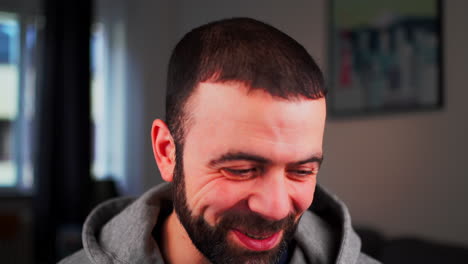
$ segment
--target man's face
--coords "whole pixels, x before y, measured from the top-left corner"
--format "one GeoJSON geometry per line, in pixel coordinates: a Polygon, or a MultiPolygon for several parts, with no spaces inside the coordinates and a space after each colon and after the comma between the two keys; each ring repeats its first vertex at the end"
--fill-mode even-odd
{"type": "Polygon", "coordinates": [[[305,99],[290,101],[274,98],[260,90],[249,92],[241,83],[201,83],[188,102],[188,112],[192,118],[185,137],[182,162],[177,164],[174,174],[176,188],[174,205],[179,219],[196,247],[210,260],[217,263],[274,263],[287,243],[292,237],[301,215],[312,203],[316,182],[316,178],[322,157],[322,143],[326,112],[324,99],[311,100],[305,99]]]}

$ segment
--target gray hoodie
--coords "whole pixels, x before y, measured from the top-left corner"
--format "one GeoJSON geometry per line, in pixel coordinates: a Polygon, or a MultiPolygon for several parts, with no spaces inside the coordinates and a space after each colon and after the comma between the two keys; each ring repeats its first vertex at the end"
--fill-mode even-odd
{"type": "MultiPolygon", "coordinates": [[[[171,184],[164,183],[156,186],[137,199],[129,198],[119,198],[105,202],[93,210],[84,224],[82,236],[84,249],[62,260],[60,264],[79,264],[91,263],[98,264],[164,263],[161,253],[152,233],[158,224],[158,218],[163,204],[171,203],[171,184]]],[[[295,237],[295,247],[289,253],[291,257],[290,263],[305,263],[370,264],[379,263],[361,252],[361,241],[352,228],[350,216],[346,207],[342,202],[319,186],[317,186],[312,207],[301,218],[295,237]]]]}

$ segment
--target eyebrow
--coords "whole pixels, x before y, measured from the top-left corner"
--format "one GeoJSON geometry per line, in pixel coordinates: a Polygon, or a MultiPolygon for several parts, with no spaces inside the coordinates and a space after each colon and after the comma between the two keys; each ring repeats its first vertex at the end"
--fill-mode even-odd
{"type": "MultiPolygon", "coordinates": [[[[273,163],[273,161],[267,158],[257,155],[244,152],[230,152],[223,154],[219,157],[214,159],[209,162],[209,166],[214,167],[218,166],[223,163],[231,161],[250,161],[262,164],[266,164],[273,163]]],[[[323,161],[323,154],[315,154],[310,157],[304,160],[290,163],[290,165],[301,165],[315,162],[321,165],[323,161]]]]}

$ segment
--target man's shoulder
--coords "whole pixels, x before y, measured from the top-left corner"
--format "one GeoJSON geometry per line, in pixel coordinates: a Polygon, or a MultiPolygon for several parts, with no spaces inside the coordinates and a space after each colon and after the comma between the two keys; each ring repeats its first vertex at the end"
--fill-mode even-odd
{"type": "Polygon", "coordinates": [[[83,249],[64,259],[59,262],[61,264],[75,264],[82,263],[86,264],[97,263],[148,263],[159,255],[154,253],[157,247],[152,236],[152,232],[158,224],[160,213],[172,204],[168,205],[171,198],[171,184],[159,184],[142,195],[138,198],[130,197],[122,197],[109,200],[97,206],[89,215],[83,227],[82,237],[84,249],[83,249]]]}
{"type": "Polygon", "coordinates": [[[61,260],[58,264],[93,264],[89,259],[86,254],[84,250],[82,249],[71,255],[61,260]]]}

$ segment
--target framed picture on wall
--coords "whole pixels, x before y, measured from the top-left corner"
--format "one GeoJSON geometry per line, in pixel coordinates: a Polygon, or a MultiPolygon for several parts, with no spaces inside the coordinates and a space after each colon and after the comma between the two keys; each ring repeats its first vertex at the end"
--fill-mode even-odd
{"type": "Polygon", "coordinates": [[[437,0],[375,0],[371,1],[361,0],[330,0],[329,54],[329,109],[332,116],[341,116],[422,110],[439,108],[443,106],[442,65],[441,2],[437,0]]]}

